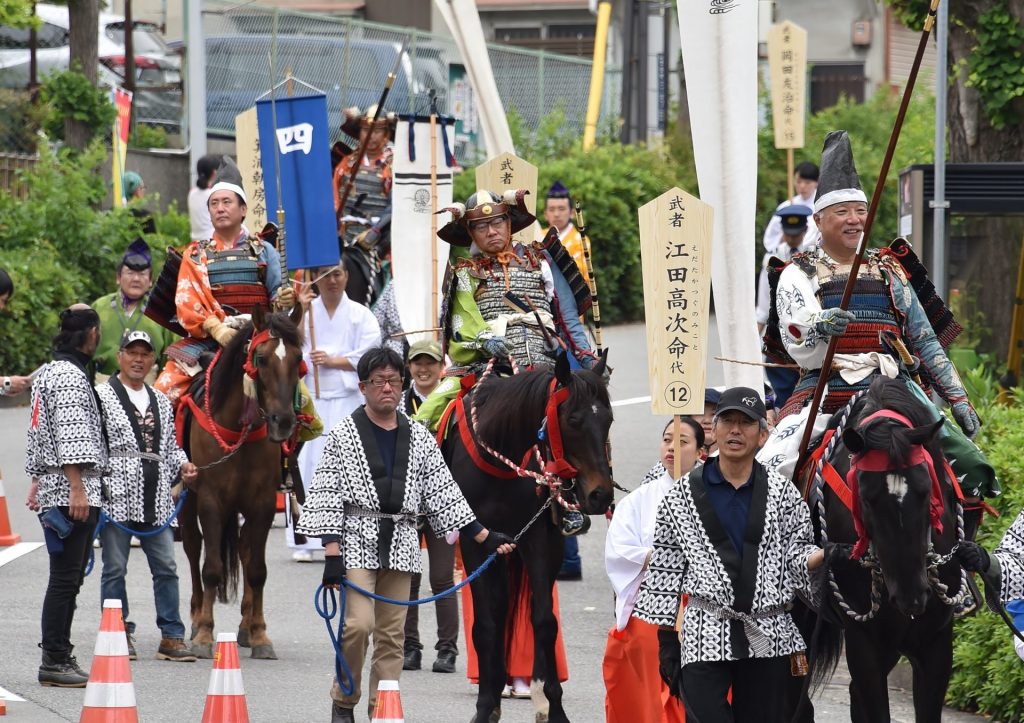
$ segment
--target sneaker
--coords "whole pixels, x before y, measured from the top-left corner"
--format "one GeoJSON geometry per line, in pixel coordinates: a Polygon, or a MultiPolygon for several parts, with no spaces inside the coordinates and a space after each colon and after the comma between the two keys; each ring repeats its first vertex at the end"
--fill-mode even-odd
{"type": "Polygon", "coordinates": [[[177,662],[196,662],[197,657],[183,639],[177,638],[162,638],[156,655],[156,659],[161,660],[167,660],[177,662]]]}
{"type": "Polygon", "coordinates": [[[530,683],[528,679],[519,677],[515,677],[511,687],[511,697],[513,698],[526,699],[531,697],[530,683]]]}
{"type": "Polygon", "coordinates": [[[137,652],[135,646],[135,640],[132,634],[126,631],[126,636],[128,651],[128,656],[129,660],[133,661],[137,660],[137,652]]]}
{"type": "Polygon", "coordinates": [[[578,581],[582,580],[582,573],[581,569],[568,569],[564,567],[558,571],[556,578],[559,581],[578,581]]]}
{"type": "Polygon", "coordinates": [[[314,561],[314,552],[311,550],[305,550],[301,549],[299,550],[295,550],[292,554],[292,561],[299,562],[309,563],[314,561]]]}
{"type": "Polygon", "coordinates": [[[409,648],[404,652],[403,670],[410,671],[420,670],[422,666],[422,651],[416,648],[409,648]]]}
{"type": "Polygon", "coordinates": [[[511,698],[512,694],[512,685],[506,685],[503,689],[501,695],[502,698],[511,698]]]}
{"type": "Polygon", "coordinates": [[[432,666],[432,671],[436,673],[455,673],[457,652],[447,648],[439,651],[436,659],[432,666]]]}

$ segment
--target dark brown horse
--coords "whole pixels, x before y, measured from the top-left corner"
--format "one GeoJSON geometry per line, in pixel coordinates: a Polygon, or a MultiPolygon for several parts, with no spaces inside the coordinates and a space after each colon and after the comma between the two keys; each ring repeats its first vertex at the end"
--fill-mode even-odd
{"type": "MultiPolygon", "coordinates": [[[[509,473],[509,466],[486,451],[485,446],[520,465],[526,453],[538,443],[547,461],[560,459],[557,448],[561,447],[571,471],[562,466],[567,498],[576,501],[584,514],[604,514],[613,498],[613,484],[605,447],[612,418],[608,392],[602,377],[605,366],[603,357],[593,371],[570,371],[566,356],[561,354],[553,371],[529,371],[508,378],[488,377],[465,399],[464,409],[441,447],[454,477],[481,523],[488,528],[516,536],[539,512],[539,516],[520,539],[515,554],[498,558],[471,586],[474,612],[473,641],[479,659],[479,687],[474,722],[485,723],[499,719],[501,692],[506,682],[505,641],[506,624],[516,600],[515,586],[524,565],[531,594],[531,616],[535,642],[533,684],[543,689],[548,708],[539,710],[536,719],[564,723],[568,720],[562,705],[562,691],[556,671],[555,646],[558,624],[553,612],[553,584],[563,557],[564,540],[550,510],[540,510],[550,500],[550,491],[531,478],[509,473]],[[465,444],[462,428],[470,429],[478,444],[465,444]],[[471,422],[471,410],[475,409],[476,423],[471,422]]],[[[462,555],[468,572],[475,571],[486,559],[480,544],[462,545],[462,555]]],[[[535,462],[526,469],[538,470],[535,462]]]]}
{"type": "Polygon", "coordinates": [[[180,514],[184,548],[189,560],[193,586],[191,601],[192,648],[199,657],[213,657],[214,599],[226,602],[236,594],[240,562],[244,581],[238,644],[252,649],[252,658],[277,659],[270,639],[267,635],[263,607],[263,593],[267,575],[265,545],[274,516],[281,467],[282,443],[291,438],[297,426],[295,404],[301,359],[301,307],[297,305],[290,316],[282,313],[268,314],[257,308],[252,319],[220,353],[207,377],[209,401],[200,403],[188,429],[192,461],[202,470],[180,514]],[[205,555],[200,566],[204,543],[205,555]]]}

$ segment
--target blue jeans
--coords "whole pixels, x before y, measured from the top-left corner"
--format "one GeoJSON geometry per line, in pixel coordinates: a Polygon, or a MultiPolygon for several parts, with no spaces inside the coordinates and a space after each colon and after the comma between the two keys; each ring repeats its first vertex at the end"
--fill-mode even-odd
{"type": "MultiPolygon", "coordinates": [[[[157,535],[140,537],[142,550],[146,555],[152,575],[157,622],[164,638],[183,639],[185,631],[179,610],[179,584],[176,568],[172,530],[168,529],[157,535]]],[[[101,604],[103,599],[121,599],[126,632],[133,633],[136,625],[129,621],[129,610],[125,580],[132,536],[108,522],[101,531],[102,547],[101,604]]]]}
{"type": "Polygon", "coordinates": [[[579,544],[576,536],[569,536],[564,539],[564,556],[560,571],[563,574],[579,574],[581,571],[581,558],[579,552],[579,544]]]}

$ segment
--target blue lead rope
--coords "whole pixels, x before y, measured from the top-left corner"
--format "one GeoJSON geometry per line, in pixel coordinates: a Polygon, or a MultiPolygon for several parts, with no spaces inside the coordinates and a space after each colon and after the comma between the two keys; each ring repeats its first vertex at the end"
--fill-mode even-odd
{"type": "MultiPolygon", "coordinates": [[[[108,516],[104,511],[100,512],[99,520],[93,536],[93,542],[98,539],[105,525],[110,524],[127,533],[141,538],[155,536],[164,532],[177,517],[181,510],[188,490],[183,487],[175,507],[170,516],[159,527],[143,531],[137,530],[122,524],[108,516]]],[[[94,549],[91,545],[89,560],[83,575],[88,576],[93,569],[95,561],[94,549]]]]}
{"type": "Polygon", "coordinates": [[[374,600],[388,604],[404,606],[417,606],[437,601],[454,593],[480,576],[496,558],[498,553],[493,551],[485,560],[481,566],[463,580],[449,589],[430,597],[413,600],[399,600],[388,598],[366,590],[344,578],[340,591],[340,605],[334,590],[321,584],[314,593],[314,606],[318,615],[323,618],[335,653],[335,672],[339,687],[344,695],[351,695],[354,691],[354,682],[351,670],[344,658],[341,646],[347,602],[347,588],[374,600]],[[332,626],[331,620],[338,615],[337,633],[332,626]]]}

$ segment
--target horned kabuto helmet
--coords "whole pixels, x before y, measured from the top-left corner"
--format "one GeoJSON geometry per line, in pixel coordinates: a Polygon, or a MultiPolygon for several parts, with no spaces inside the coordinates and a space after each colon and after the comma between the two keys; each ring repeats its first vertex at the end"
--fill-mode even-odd
{"type": "Polygon", "coordinates": [[[525,189],[515,190],[510,189],[500,195],[491,191],[479,190],[468,198],[465,204],[456,203],[439,211],[452,213],[452,220],[438,231],[438,236],[451,245],[468,247],[473,243],[467,227],[474,221],[504,216],[510,219],[512,234],[524,229],[535,222],[536,218],[526,207],[525,198],[529,191],[525,189]]]}
{"type": "Polygon", "coordinates": [[[372,126],[376,128],[388,128],[390,140],[394,140],[398,117],[394,112],[382,112],[379,118],[374,122],[377,107],[374,103],[363,112],[355,106],[343,110],[344,118],[340,127],[343,132],[355,139],[359,138],[361,130],[372,126]]]}

